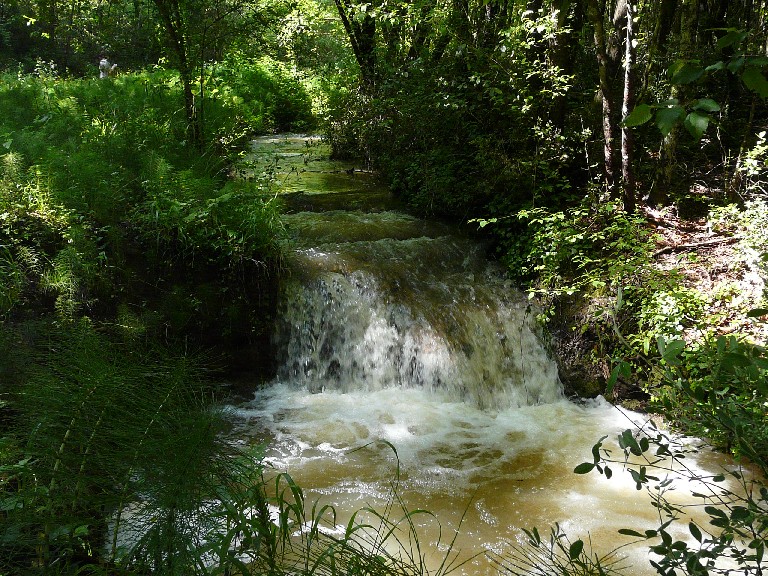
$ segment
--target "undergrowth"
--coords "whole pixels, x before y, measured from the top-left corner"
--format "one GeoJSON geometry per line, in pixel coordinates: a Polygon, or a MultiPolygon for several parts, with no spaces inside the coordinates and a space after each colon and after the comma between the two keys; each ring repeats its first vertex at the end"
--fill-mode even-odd
{"type": "Polygon", "coordinates": [[[229,166],[238,159],[245,136],[266,128],[265,115],[280,113],[288,123],[293,113],[307,117],[310,105],[298,97],[296,87],[268,62],[241,62],[236,70],[218,80],[218,87],[229,96],[210,99],[211,112],[207,117],[208,146],[201,152],[184,141],[186,132],[181,91],[176,73],[159,68],[106,80],[63,80],[48,76],[4,76],[0,89],[0,130],[0,276],[0,313],[9,320],[30,313],[53,314],[69,322],[83,316],[104,320],[130,312],[143,334],[183,342],[192,336],[204,346],[215,346],[217,333],[236,346],[262,340],[272,305],[271,296],[280,264],[282,228],[268,177],[228,183],[229,166]],[[278,96],[299,102],[289,113],[278,96]],[[240,133],[242,138],[222,141],[221,133],[240,133]],[[246,84],[247,73],[261,79],[259,83],[246,84]],[[249,98],[237,94],[247,87],[249,98]]]}
{"type": "MultiPolygon", "coordinates": [[[[247,135],[274,126],[264,115],[279,114],[285,124],[309,109],[281,68],[252,72],[262,83],[247,86],[254,97],[247,101],[222,81],[229,94],[207,118],[207,144],[202,151],[188,144],[178,75],[162,68],[107,79],[63,80],[48,72],[34,75],[2,75],[0,87],[0,365],[0,573],[89,574],[151,571],[168,574],[210,573],[201,538],[206,503],[237,483],[235,454],[222,435],[225,421],[208,373],[222,365],[219,345],[235,355],[249,348],[251,366],[268,363],[266,337],[281,258],[282,229],[269,175],[242,182],[227,181],[231,164],[238,159],[247,135]],[[121,535],[139,518],[146,530],[126,547],[121,535]],[[223,140],[220,135],[232,130],[241,137],[223,140]],[[285,110],[285,99],[298,103],[293,112],[285,110]]],[[[239,499],[241,511],[252,504],[239,499]]]]}

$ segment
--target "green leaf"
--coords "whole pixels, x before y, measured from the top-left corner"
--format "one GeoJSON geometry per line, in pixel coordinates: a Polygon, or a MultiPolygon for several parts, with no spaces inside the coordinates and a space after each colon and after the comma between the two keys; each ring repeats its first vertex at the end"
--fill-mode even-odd
{"type": "Polygon", "coordinates": [[[731,515],[731,520],[735,521],[739,521],[743,522],[750,518],[751,514],[747,508],[743,506],[737,506],[732,510],[731,515]]]}
{"type": "Polygon", "coordinates": [[[679,363],[677,357],[682,353],[685,348],[685,343],[682,339],[677,339],[671,341],[667,343],[663,356],[664,360],[671,364],[675,364],[679,363]]]}
{"type": "Polygon", "coordinates": [[[628,529],[619,529],[617,533],[628,536],[638,537],[642,538],[645,537],[643,534],[634,530],[628,529]]]}
{"type": "Polygon", "coordinates": [[[727,516],[725,512],[713,506],[705,506],[705,512],[709,515],[714,517],[727,518],[727,516]]]}
{"type": "Polygon", "coordinates": [[[655,123],[664,137],[668,136],[671,131],[676,124],[682,121],[685,115],[685,111],[683,107],[678,105],[671,106],[673,107],[659,109],[656,113],[656,119],[655,123]]]}
{"type": "Polygon", "coordinates": [[[613,391],[618,379],[621,369],[621,363],[614,366],[608,379],[606,385],[606,395],[610,395],[613,391]]]}
{"type": "Polygon", "coordinates": [[[632,127],[641,125],[649,121],[652,117],[651,107],[646,104],[640,104],[634,108],[634,109],[624,120],[625,126],[632,127]]]}
{"type": "Polygon", "coordinates": [[[744,57],[740,56],[729,61],[727,65],[727,69],[731,72],[735,74],[737,71],[743,67],[746,61],[744,57]]]}
{"type": "Polygon", "coordinates": [[[529,539],[529,544],[535,547],[539,547],[542,542],[540,535],[536,527],[533,527],[531,531],[524,528],[523,527],[523,531],[529,539]]]}
{"type": "Polygon", "coordinates": [[[725,69],[726,65],[723,61],[719,61],[705,68],[705,72],[710,72],[717,71],[725,69]]]}
{"type": "Polygon", "coordinates": [[[699,110],[707,112],[717,112],[721,109],[718,103],[711,99],[705,98],[696,101],[695,105],[693,107],[694,110],[699,110]]]}
{"type": "Polygon", "coordinates": [[[698,542],[702,542],[702,533],[698,526],[692,522],[690,522],[689,525],[689,530],[691,534],[698,542]]]}
{"type": "Polygon", "coordinates": [[[684,122],[685,127],[694,138],[701,139],[708,126],[709,121],[710,119],[708,115],[699,113],[694,111],[694,112],[689,113],[684,122]]]}
{"type": "Polygon", "coordinates": [[[604,436],[595,444],[594,444],[591,450],[592,451],[593,459],[594,464],[597,464],[600,460],[600,448],[602,447],[602,443],[608,436],[604,436]]]}
{"type": "Polygon", "coordinates": [[[768,309],[764,308],[757,308],[751,310],[746,313],[747,317],[754,318],[762,317],[763,316],[768,315],[768,309]]]}
{"type": "Polygon", "coordinates": [[[742,75],[742,79],[747,88],[758,94],[763,99],[768,98],[768,81],[762,73],[757,68],[749,67],[744,72],[742,75]]]}
{"type": "Polygon", "coordinates": [[[747,32],[743,30],[731,30],[726,34],[717,40],[717,49],[722,50],[727,47],[737,44],[741,43],[747,36],[747,32]]]}
{"type": "Polygon", "coordinates": [[[569,556],[571,560],[576,560],[582,552],[584,545],[583,541],[579,539],[572,543],[569,549],[569,556]]]}
{"type": "Polygon", "coordinates": [[[697,64],[690,62],[684,62],[678,61],[671,67],[669,71],[671,74],[671,82],[675,84],[689,84],[698,80],[704,73],[703,67],[697,64]]]}
{"type": "Polygon", "coordinates": [[[722,363],[722,368],[728,370],[734,367],[747,367],[752,365],[752,359],[745,355],[735,352],[729,352],[724,355],[722,363]]]}
{"type": "Polygon", "coordinates": [[[764,553],[765,543],[764,539],[760,538],[759,539],[755,539],[750,542],[748,546],[750,549],[754,549],[756,551],[755,556],[758,562],[762,561],[764,553]]]}
{"type": "Polygon", "coordinates": [[[574,473],[579,474],[584,474],[588,473],[594,469],[595,465],[594,463],[585,462],[580,464],[574,469],[574,473]]]}

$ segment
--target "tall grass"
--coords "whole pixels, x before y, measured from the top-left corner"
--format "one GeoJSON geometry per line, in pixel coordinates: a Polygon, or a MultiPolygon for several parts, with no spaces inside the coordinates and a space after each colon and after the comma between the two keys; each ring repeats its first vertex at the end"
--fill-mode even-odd
{"type": "Polygon", "coordinates": [[[399,499],[396,472],[389,505],[383,510],[362,509],[343,523],[332,506],[308,502],[301,488],[285,473],[275,473],[261,463],[260,451],[240,450],[226,439],[226,414],[221,409],[198,361],[153,350],[128,355],[84,323],[64,331],[51,333],[35,369],[12,397],[18,423],[3,441],[0,498],[3,520],[0,529],[0,572],[40,574],[112,573],[179,575],[237,574],[310,575],[318,574],[399,575],[446,574],[457,566],[449,541],[436,545],[449,547],[442,563],[432,568],[426,561],[427,547],[421,540],[418,526],[431,517],[427,512],[406,510],[399,499]]]}
{"type": "Polygon", "coordinates": [[[208,117],[210,139],[203,152],[185,141],[186,128],[180,84],[176,73],[161,68],[107,80],[63,80],[47,76],[3,76],[0,92],[0,118],[0,215],[0,274],[4,281],[0,296],[0,314],[19,313],[25,305],[71,320],[84,316],[103,318],[115,315],[118,309],[134,309],[136,317],[150,323],[147,332],[178,340],[203,339],[202,346],[216,346],[216,334],[223,334],[235,342],[247,342],[260,337],[275,281],[274,272],[279,265],[282,228],[268,179],[237,183],[227,182],[228,164],[235,160],[246,136],[263,127],[246,109],[270,110],[281,103],[275,97],[293,86],[276,80],[281,75],[259,62],[247,62],[210,82],[230,96],[209,99],[218,111],[208,117]],[[248,74],[266,77],[258,90],[244,81],[248,74]],[[221,135],[230,131],[242,137],[223,141],[221,135]],[[33,254],[37,267],[26,266],[33,254]],[[264,65],[263,73],[248,69],[264,65]]]}
{"type": "MultiPolygon", "coordinates": [[[[213,139],[202,153],[186,143],[182,96],[175,72],[158,69],[107,80],[63,80],[50,76],[3,76],[0,82],[0,346],[0,573],[107,573],[120,564],[133,571],[140,565],[159,573],[188,573],[200,543],[188,528],[204,502],[235,481],[228,446],[219,434],[224,421],[200,365],[184,351],[256,338],[268,323],[264,318],[280,254],[281,228],[277,208],[262,183],[227,183],[227,166],[238,150],[213,139]],[[119,534],[141,514],[152,528],[130,551],[117,551],[117,540],[107,545],[108,533],[119,534]]],[[[210,120],[211,134],[234,125],[221,114],[221,126],[210,120]]]]}
{"type": "MultiPolygon", "coordinates": [[[[225,437],[227,422],[202,361],[187,350],[252,337],[269,326],[269,304],[280,257],[282,230],[268,175],[245,182],[227,182],[228,166],[253,130],[308,127],[310,100],[281,65],[235,57],[211,72],[206,118],[207,147],[202,151],[184,141],[186,126],[178,77],[162,68],[107,80],[61,80],[51,75],[3,77],[0,86],[0,348],[0,530],[0,574],[423,574],[430,573],[414,519],[425,512],[404,510],[393,489],[392,506],[384,511],[362,510],[340,527],[334,508],[309,503],[289,475],[272,473],[256,454],[237,450],[225,437]]],[[[444,574],[451,566],[448,561],[431,572],[444,574]]]]}
{"type": "Polygon", "coordinates": [[[16,461],[6,465],[1,502],[6,515],[1,541],[11,567],[47,569],[59,565],[73,565],[92,557],[99,557],[106,531],[106,518],[111,510],[119,510],[151,494],[155,496],[159,508],[183,507],[186,499],[203,487],[214,472],[222,452],[217,434],[223,420],[210,402],[211,392],[194,361],[147,349],[141,357],[128,355],[84,324],[69,326],[66,332],[48,332],[46,344],[28,378],[10,396],[16,417],[6,441],[15,444],[16,461]]]}
{"type": "Polygon", "coordinates": [[[280,257],[281,223],[268,176],[247,182],[227,182],[228,165],[253,129],[307,127],[311,102],[280,65],[235,57],[219,67],[219,75],[207,79],[210,89],[206,117],[208,145],[203,152],[185,142],[183,103],[176,74],[160,69],[107,80],[64,81],[51,76],[3,78],[0,89],[0,341],[7,353],[0,361],[0,428],[0,573],[61,574],[423,574],[429,572],[413,518],[423,513],[397,509],[395,491],[390,510],[360,512],[340,528],[333,507],[310,504],[288,474],[272,474],[255,454],[240,452],[225,439],[226,420],[202,363],[183,350],[155,344],[158,340],[202,346],[208,333],[220,342],[229,334],[248,338],[269,324],[265,314],[280,257]]]}

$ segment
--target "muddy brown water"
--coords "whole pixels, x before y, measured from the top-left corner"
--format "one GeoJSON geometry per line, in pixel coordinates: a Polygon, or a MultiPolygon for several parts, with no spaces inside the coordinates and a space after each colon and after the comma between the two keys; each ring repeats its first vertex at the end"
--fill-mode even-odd
{"type": "MultiPolygon", "coordinates": [[[[575,402],[564,399],[554,364],[530,303],[487,257],[485,246],[440,224],[423,221],[404,212],[373,175],[351,164],[329,160],[327,148],[317,138],[282,136],[256,140],[253,153],[276,172],[286,208],[285,223],[293,237],[275,344],[281,362],[276,380],[232,411],[239,442],[268,444],[267,461],[278,470],[288,471],[312,499],[335,506],[341,523],[362,507],[386,510],[396,496],[406,508],[429,510],[417,520],[430,561],[437,565],[457,531],[452,550],[468,561],[458,571],[471,576],[499,573],[493,557],[524,541],[523,528],[537,527],[544,535],[556,522],[574,538],[590,539],[596,551],[604,552],[628,542],[616,530],[629,527],[640,530],[656,528],[659,520],[647,493],[637,490],[629,474],[618,469],[610,481],[595,474],[575,475],[572,468],[591,457],[591,446],[600,438],[643,423],[643,415],[619,410],[601,399],[575,402]]],[[[622,549],[631,575],[653,574],[645,548],[622,549]]],[[[715,471],[730,464],[719,456],[706,453],[688,463],[699,471],[715,471]]],[[[693,486],[682,483],[674,495],[681,503],[692,501],[693,486]]]]}

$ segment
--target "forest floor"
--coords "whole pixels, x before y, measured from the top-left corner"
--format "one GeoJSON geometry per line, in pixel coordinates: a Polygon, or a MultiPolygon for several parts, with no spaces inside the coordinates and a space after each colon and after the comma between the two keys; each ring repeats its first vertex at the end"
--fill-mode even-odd
{"type": "MultiPolygon", "coordinates": [[[[754,249],[754,236],[760,233],[757,229],[747,229],[734,223],[732,215],[719,218],[713,215],[694,218],[680,218],[673,207],[658,211],[645,208],[647,225],[654,236],[656,245],[653,260],[660,271],[679,275],[679,288],[663,302],[669,318],[683,323],[682,338],[691,345],[723,335],[735,335],[761,345],[768,343],[768,315],[755,318],[747,314],[752,310],[767,307],[764,292],[766,285],[766,259],[761,252],[754,249]]],[[[580,340],[573,331],[561,330],[555,341],[567,379],[577,395],[592,395],[588,383],[607,379],[611,367],[607,364],[588,366],[583,363],[592,342],[580,340]]],[[[633,410],[646,411],[650,397],[640,381],[620,379],[612,393],[613,401],[633,410]]]]}
{"type": "Polygon", "coordinates": [[[709,334],[719,335],[738,334],[760,344],[768,342],[768,323],[763,319],[746,316],[749,311],[764,306],[765,273],[763,255],[750,248],[743,238],[732,228],[720,225],[709,218],[680,219],[672,209],[659,212],[647,210],[646,215],[657,237],[657,250],[653,256],[660,270],[675,271],[681,274],[681,286],[698,294],[702,307],[699,318],[690,318],[692,326],[686,329],[684,336],[687,341],[697,341],[709,334]]]}

